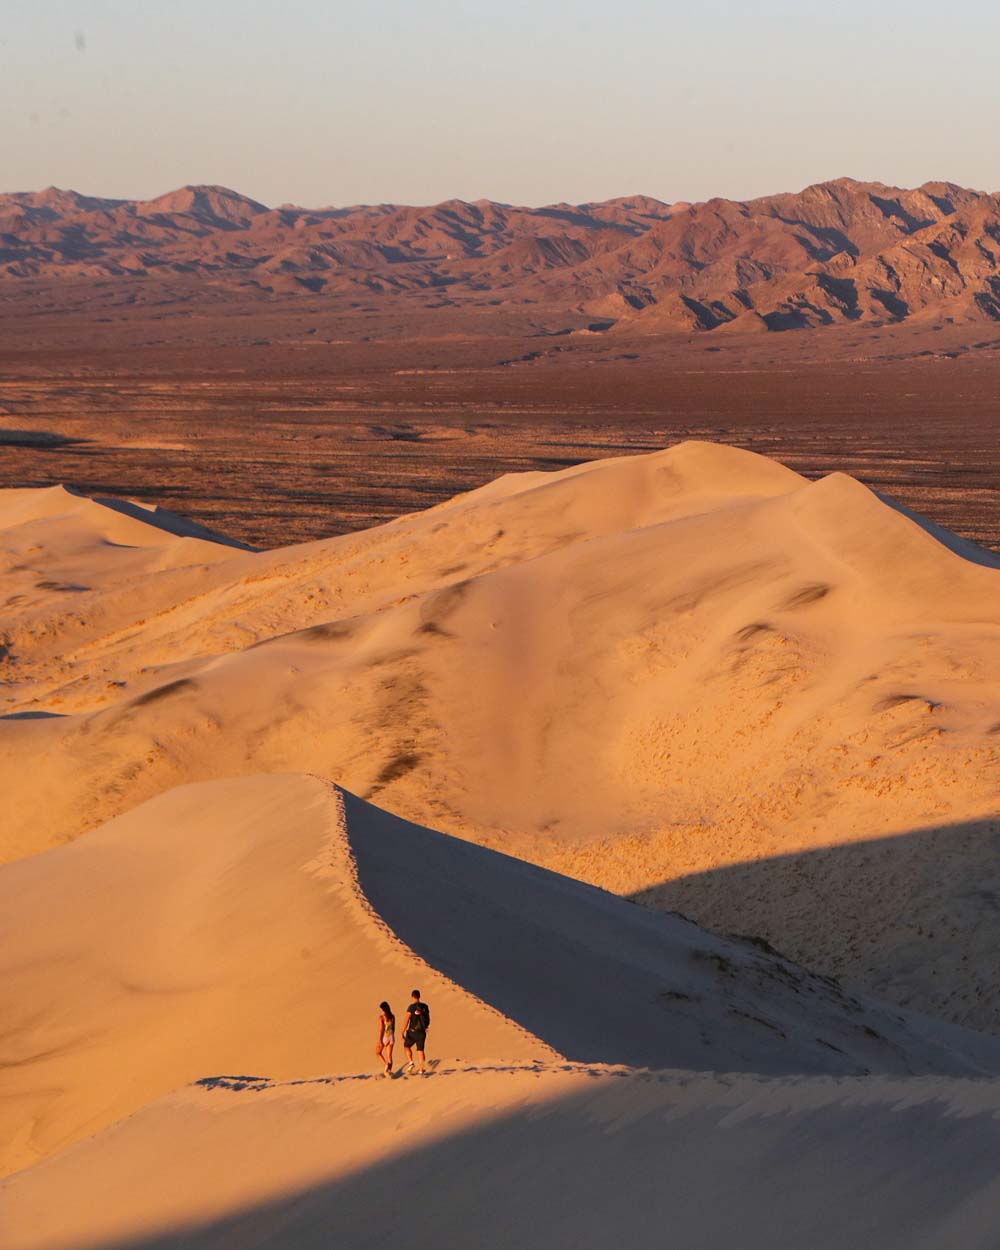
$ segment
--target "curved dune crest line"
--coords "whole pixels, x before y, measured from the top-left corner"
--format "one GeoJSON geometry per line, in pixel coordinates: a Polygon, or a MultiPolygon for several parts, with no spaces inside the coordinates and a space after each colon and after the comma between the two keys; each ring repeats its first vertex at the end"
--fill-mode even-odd
{"type": "Polygon", "coordinates": [[[6,1172],[29,1166],[184,1083],[225,1072],[284,1079],[378,1071],[373,1038],[378,1001],[387,997],[400,1019],[415,983],[432,1007],[431,1054],[447,1062],[546,1062],[563,1055],[592,1062],[779,1073],[1000,1073],[1000,1041],[886,1009],[789,963],[760,945],[713,936],[677,916],[655,914],[596,889],[477,846],[402,821],[314,777],[271,775],[185,786],[159,797],[66,847],[0,868],[0,1011],[7,1024],[0,1048],[0,1163],[6,1172]]]}
{"type": "Polygon", "coordinates": [[[853,998],[834,983],[787,962],[764,944],[712,935],[684,918],[635,906],[595,888],[501,854],[413,825],[342,791],[347,834],[361,892],[382,923],[427,963],[573,1061],[760,1073],[967,1071],[991,1072],[1000,1052],[1000,1040],[886,1010],[878,1003],[853,998]]]}
{"type": "MultiPolygon", "coordinates": [[[[458,965],[459,980],[455,983],[442,973],[441,964],[426,960],[409,945],[369,895],[359,872],[358,849],[379,840],[384,813],[336,787],[330,787],[330,798],[336,813],[336,825],[329,844],[309,868],[332,889],[345,907],[355,912],[364,926],[374,931],[400,975],[421,981],[423,997],[438,999],[438,991],[450,990],[468,978],[462,975],[470,970],[467,950],[458,965]]],[[[491,1001],[477,996],[476,1019],[492,1012],[495,1017],[493,1035],[502,1040],[503,1053],[528,1053],[556,1058],[560,1054],[518,1022],[518,1017],[507,1017],[493,1007],[491,1001]]],[[[404,900],[416,886],[412,871],[412,849],[425,831],[406,825],[415,835],[409,842],[410,858],[401,857],[391,868],[395,899],[404,900]]],[[[435,1029],[434,1037],[447,1036],[449,1045],[457,1044],[455,1032],[448,1037],[447,1029],[451,1022],[446,1000],[443,1013],[436,1002],[434,1018],[444,1020],[444,1029],[435,1029]]],[[[442,902],[433,895],[424,901],[424,907],[455,906],[454,892],[442,902]]],[[[410,999],[405,992],[399,1000],[399,1028],[401,1040],[403,1015],[410,999]]],[[[482,1046],[488,1034],[467,1045],[482,1046]]]]}
{"type": "Polygon", "coordinates": [[[0,1161],[4,1172],[25,1166],[128,1113],[173,1087],[217,1071],[249,1071],[288,1077],[377,1067],[373,1052],[377,1003],[386,996],[401,1013],[415,978],[433,1000],[435,1024],[454,1052],[524,1060],[550,1054],[548,1049],[406,951],[358,897],[345,847],[341,809],[328,782],[301,776],[268,776],[181,787],[65,848],[0,869],[0,997],[5,1028],[0,1048],[0,1161]]]}
{"type": "Polygon", "coordinates": [[[877,1246],[882,1250],[991,1250],[995,1245],[996,1157],[1000,1144],[1000,1086],[943,1079],[790,1079],[728,1078],[539,1064],[518,1068],[447,1071],[420,1082],[351,1081],[181,1090],[57,1157],[10,1180],[0,1191],[6,1250],[78,1250],[127,1246],[132,1250],[218,1250],[251,1245],[262,1250],[318,1250],[331,1246],[473,1246],[487,1250],[539,1244],[561,1250],[649,1240],[651,1227],[669,1228],[670,1245],[765,1250],[784,1244],[827,1250],[877,1246]]]}
{"type": "Polygon", "coordinates": [[[58,590],[29,569],[12,572],[4,696],[12,710],[64,715],[0,721],[0,780],[6,799],[0,859],[14,860],[70,839],[181,783],[265,772],[310,771],[407,818],[616,891],[672,906],[721,930],[759,933],[796,960],[902,1003],[984,1029],[1000,1025],[1000,983],[989,950],[1000,938],[993,883],[967,891],[974,864],[928,893],[929,865],[877,882],[894,907],[876,911],[863,945],[835,890],[784,891],[773,906],[750,908],[730,869],[764,860],[788,863],[808,852],[928,831],[939,834],[996,819],[1000,778],[1000,572],[966,557],[841,473],[813,483],[762,457],[712,444],[687,443],[647,456],[625,457],[556,473],[517,475],[367,533],[123,579],[107,571],[123,553],[101,549],[103,565],[63,553],[58,590]],[[939,974],[946,947],[956,953],[948,985],[939,974]]]}
{"type": "MultiPolygon", "coordinates": [[[[174,538],[154,522],[121,515],[61,488],[0,491],[0,551],[8,561],[3,585],[10,590],[5,620],[15,655],[24,650],[23,688],[14,702],[58,698],[65,710],[98,707],[116,698],[100,679],[135,677],[151,664],[176,664],[233,650],[316,622],[374,612],[409,594],[420,593],[601,535],[630,530],[736,501],[773,495],[803,485],[799,475],[759,455],[719,445],[687,442],[653,454],[600,461],[555,473],[515,473],[430,509],[362,532],[267,552],[244,554],[218,544],[174,538]],[[88,598],[68,600],[38,579],[90,592],[88,598]]],[[[141,519],[146,509],[120,504],[141,519]]]]}

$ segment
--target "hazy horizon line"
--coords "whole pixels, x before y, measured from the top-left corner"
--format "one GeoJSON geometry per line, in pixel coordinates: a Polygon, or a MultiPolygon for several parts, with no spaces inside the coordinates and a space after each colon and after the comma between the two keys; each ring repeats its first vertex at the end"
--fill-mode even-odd
{"type": "Polygon", "coordinates": [[[0,197],[38,195],[53,192],[118,204],[149,204],[186,190],[224,192],[260,205],[267,210],[294,209],[313,211],[392,207],[397,208],[431,208],[450,203],[475,204],[487,203],[506,208],[544,209],[566,205],[578,207],[639,199],[651,200],[665,206],[706,204],[715,201],[746,204],[780,195],[800,195],[813,188],[848,183],[863,186],[875,186],[898,191],[916,191],[934,185],[951,186],[988,196],[1000,195],[1000,191],[989,191],[943,178],[930,178],[910,187],[878,180],[856,178],[851,175],[838,176],[809,182],[795,190],[778,190],[761,195],[746,197],[718,194],[701,198],[667,200],[645,191],[636,191],[595,199],[571,200],[552,200],[536,204],[485,196],[470,198],[457,195],[420,203],[401,200],[359,200],[348,203],[330,203],[309,205],[288,200],[273,204],[223,183],[203,182],[182,183],[150,197],[107,195],[52,183],[40,188],[0,191],[0,197]]]}

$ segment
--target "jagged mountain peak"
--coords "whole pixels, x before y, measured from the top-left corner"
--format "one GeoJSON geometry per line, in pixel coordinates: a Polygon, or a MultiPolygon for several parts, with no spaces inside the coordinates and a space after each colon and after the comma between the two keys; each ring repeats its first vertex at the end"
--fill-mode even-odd
{"type": "Polygon", "coordinates": [[[110,276],[124,283],[155,280],[158,273],[211,274],[214,290],[229,282],[244,289],[250,272],[266,291],[276,279],[285,293],[353,300],[362,288],[375,300],[400,300],[447,286],[450,304],[481,305],[489,292],[492,306],[532,305],[540,321],[585,328],[594,316],[649,333],[688,333],[722,328],[779,331],[857,322],[901,322],[913,317],[946,317],[954,321],[1000,321],[1000,198],[940,180],[909,189],[841,176],[797,190],[743,201],[716,197],[702,202],[669,204],[642,194],[578,204],[556,203],[537,208],[456,197],[426,206],[386,204],[310,210],[289,204],[274,209],[224,186],[192,183],[145,202],[99,199],[52,187],[40,192],[0,196],[0,224],[5,242],[0,281],[110,276]]]}
{"type": "Polygon", "coordinates": [[[189,184],[154,199],[136,205],[137,209],[145,213],[181,213],[206,217],[224,222],[246,224],[254,217],[269,211],[264,204],[223,186],[199,184],[189,184]]]}

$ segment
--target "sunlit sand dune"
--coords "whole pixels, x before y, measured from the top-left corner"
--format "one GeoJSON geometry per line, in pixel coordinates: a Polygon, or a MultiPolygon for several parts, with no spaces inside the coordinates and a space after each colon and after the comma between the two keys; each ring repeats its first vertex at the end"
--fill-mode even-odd
{"type": "Polygon", "coordinates": [[[238,558],[224,542],[184,541],[155,522],[159,513],[147,510],[148,526],[134,519],[144,514],[142,506],[118,502],[128,515],[61,489],[0,491],[0,530],[4,560],[5,624],[15,665],[5,703],[13,710],[33,708],[40,700],[67,711],[96,708],[119,697],[117,682],[144,676],[159,666],[227,652],[318,620],[371,614],[403,599],[607,533],[617,533],[743,500],[777,494],[803,484],[802,478],[770,460],[721,446],[687,442],[660,454],[595,462],[561,472],[508,475],[440,506],[361,533],[238,558]]]}
{"type": "Polygon", "coordinates": [[[353,880],[341,806],[327,783],[303,777],[259,777],[175,790],[66,848],[0,869],[0,976],[6,1021],[1,1071],[5,1170],[24,1165],[121,1116],[177,1084],[235,1066],[291,1076],[378,1067],[373,1055],[377,1003],[388,995],[402,1014],[414,979],[424,987],[451,1048],[477,1043],[483,1054],[524,1059],[550,1050],[436,974],[403,947],[367,907],[353,880]]]}
{"type": "Polygon", "coordinates": [[[139,1250],[323,1250],[334,1245],[366,1250],[399,1244],[422,1248],[543,1246],[566,1250],[629,1242],[768,1250],[780,1244],[817,1250],[943,1250],[992,1250],[996,1243],[996,1155],[1000,1140],[999,1086],[942,1079],[716,1077],[538,1063],[525,1066],[444,1066],[427,1079],[391,1082],[353,1078],[288,1085],[257,1081],[218,1081],[170,1095],[135,1116],[0,1186],[0,1212],[7,1250],[75,1250],[116,1246],[139,1250]]]}
{"type": "Polygon", "coordinates": [[[312,777],[277,775],[201,784],[173,790],[66,847],[0,868],[0,1008],[7,1023],[0,1053],[0,1137],[5,1171],[30,1165],[182,1084],[219,1073],[248,1073],[283,1079],[380,1071],[373,1053],[377,1003],[387,997],[400,1018],[415,984],[432,1006],[431,1054],[452,1064],[570,1060],[607,1064],[768,1073],[1000,1073],[1000,1040],[883,1008],[783,960],[759,945],[717,937],[676,916],[665,916],[480,847],[414,826],[312,777]]]}
{"type": "Polygon", "coordinates": [[[222,1250],[226,1247],[603,1245],[665,1227],[680,1245],[987,1249],[995,1239],[1000,1003],[1000,870],[1000,562],[837,474],[814,483],[753,454],[691,442],[659,453],[510,478],[368,532],[266,552],[250,551],[159,510],[57,490],[1,492],[0,943],[0,1241],[6,1250],[222,1250]],[[385,997],[401,1016],[415,986],[431,1005],[430,1073],[386,1080],[374,1052],[377,1004],[385,997]]]}
{"type": "Polygon", "coordinates": [[[262,773],[308,770],[407,818],[685,913],[721,929],[762,934],[795,959],[902,1003],[983,1028],[998,1024],[1000,989],[993,952],[1000,937],[992,847],[1000,788],[1000,582],[995,560],[900,512],[842,474],[812,484],[761,456],[690,442],[657,454],[600,462],[554,474],[512,475],[449,503],[361,534],[256,554],[173,534],[59,492],[16,492],[4,506],[6,719],[0,720],[0,779],[6,796],[0,855],[13,860],[67,841],[183,782],[262,773]],[[99,523],[148,529],[148,545],[96,533],[99,523]]]}

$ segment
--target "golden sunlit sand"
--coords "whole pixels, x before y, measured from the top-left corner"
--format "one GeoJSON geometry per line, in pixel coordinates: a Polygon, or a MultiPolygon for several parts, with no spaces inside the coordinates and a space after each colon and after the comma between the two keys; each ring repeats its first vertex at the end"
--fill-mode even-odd
{"type": "Polygon", "coordinates": [[[992,555],[937,535],[842,474],[811,483],[765,458],[715,445],[688,442],[652,455],[599,462],[554,474],[515,474],[435,508],[359,534],[256,554],[170,533],[126,516],[57,491],[15,492],[7,508],[7,719],[0,721],[0,776],[8,803],[0,855],[10,860],[66,841],[183,782],[277,771],[314,772],[408,819],[518,855],[623,894],[638,894],[730,931],[759,933],[795,959],[907,1005],[981,1028],[995,1025],[1000,1004],[992,950],[999,933],[988,866],[1000,783],[1000,582],[992,555]],[[856,914],[826,853],[838,846],[880,903],[856,914]],[[735,870],[763,860],[771,861],[766,882],[735,870]]]}
{"type": "Polygon", "coordinates": [[[766,458],[718,445],[688,444],[547,474],[518,474],[369,531],[265,552],[243,550],[172,515],[54,489],[0,492],[5,668],[0,753],[5,818],[0,834],[0,1118],[2,1244],[17,1248],[382,1245],[397,1225],[371,1207],[380,1184],[406,1204],[435,1197],[418,1245],[578,1245],[584,1215],[603,1221],[584,1245],[638,1233],[637,1210],[687,1229],[720,1185],[732,1200],[703,1217],[706,1243],[774,1244],[767,1213],[779,1193],[800,1245],[901,1247],[992,1244],[983,1153],[992,1151],[1000,1058],[994,855],[1000,773],[1000,561],[836,474],[814,483],[766,458]],[[414,984],[432,1005],[431,1074],[383,1081],[371,1051],[378,1000],[402,1012],[414,984]],[[879,1187],[875,1224],[849,1214],[833,1226],[823,1213],[905,1158],[909,1178],[879,1187]],[[563,1170],[609,1197],[574,1214],[545,1200],[563,1170]]]}

